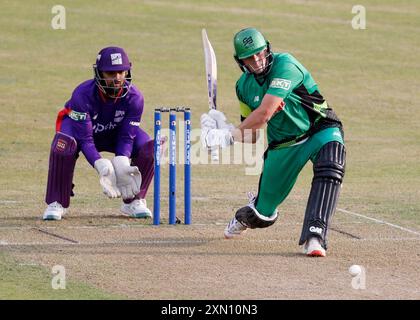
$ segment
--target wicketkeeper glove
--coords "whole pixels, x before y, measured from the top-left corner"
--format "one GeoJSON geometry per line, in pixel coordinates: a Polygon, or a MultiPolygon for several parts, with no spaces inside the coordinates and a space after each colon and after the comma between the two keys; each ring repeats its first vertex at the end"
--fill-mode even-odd
{"type": "Polygon", "coordinates": [[[115,171],[111,161],[107,159],[102,158],[95,161],[94,167],[97,171],[100,177],[100,183],[102,187],[104,194],[111,198],[116,198],[121,197],[121,193],[117,187],[115,171]]]}
{"type": "Polygon", "coordinates": [[[123,199],[131,199],[135,197],[140,191],[141,181],[141,175],[139,170],[137,166],[131,166],[129,157],[123,156],[117,156],[112,159],[112,163],[114,167],[116,175],[117,186],[121,193],[123,199]]]}

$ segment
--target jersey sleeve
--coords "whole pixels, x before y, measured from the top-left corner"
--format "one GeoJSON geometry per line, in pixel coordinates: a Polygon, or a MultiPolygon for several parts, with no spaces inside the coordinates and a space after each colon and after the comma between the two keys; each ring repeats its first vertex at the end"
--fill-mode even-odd
{"type": "Polygon", "coordinates": [[[241,101],[239,101],[240,112],[241,122],[243,121],[250,115],[252,111],[250,107],[248,105],[241,101]]]}
{"type": "Polygon", "coordinates": [[[244,100],[239,88],[241,79],[240,78],[236,84],[236,94],[239,101],[240,114],[240,118],[241,122],[243,121],[251,114],[252,110],[244,101],[244,100]]]}
{"type": "Polygon", "coordinates": [[[144,99],[142,95],[134,96],[131,101],[123,120],[122,119],[121,127],[118,133],[117,139],[116,150],[116,156],[125,156],[130,157],[132,152],[134,139],[136,135],[138,128],[139,127],[144,106],[144,99]]]}
{"type": "Polygon", "coordinates": [[[304,77],[303,73],[294,63],[288,63],[283,65],[281,69],[273,70],[270,83],[268,89],[266,93],[285,99],[292,91],[303,83],[304,77]]]}
{"type": "Polygon", "coordinates": [[[71,98],[66,104],[65,107],[70,110],[68,116],[71,120],[73,129],[72,131],[75,139],[82,152],[85,156],[88,162],[93,166],[95,161],[101,158],[101,156],[97,150],[93,138],[93,131],[92,122],[90,117],[88,108],[86,103],[81,96],[74,92],[71,98]]]}

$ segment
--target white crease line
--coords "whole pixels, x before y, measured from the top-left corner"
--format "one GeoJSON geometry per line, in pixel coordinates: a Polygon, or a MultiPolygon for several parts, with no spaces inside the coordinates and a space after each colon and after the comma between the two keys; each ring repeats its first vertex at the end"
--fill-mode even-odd
{"type": "Polygon", "coordinates": [[[19,201],[11,200],[0,200],[0,204],[15,204],[19,203],[19,201]]]}
{"type": "MultiPolygon", "coordinates": [[[[218,239],[211,238],[207,240],[132,240],[120,241],[98,242],[61,243],[53,242],[41,242],[19,243],[5,243],[0,242],[0,246],[13,246],[17,247],[22,246],[101,246],[112,245],[153,244],[204,244],[213,240],[222,242],[231,243],[235,243],[242,240],[226,240],[222,238],[218,239]]],[[[346,241],[357,242],[363,241],[367,242],[372,241],[372,242],[381,241],[420,241],[420,238],[365,238],[363,239],[346,239],[346,241]]],[[[277,243],[296,242],[296,239],[245,239],[244,237],[243,242],[264,243],[277,243]]]]}
{"type": "MultiPolygon", "coordinates": [[[[42,226],[43,229],[50,230],[77,229],[118,229],[141,228],[148,228],[146,227],[155,228],[176,228],[176,226],[172,226],[167,224],[161,224],[160,226],[156,226],[149,224],[135,224],[131,225],[125,224],[119,224],[117,225],[96,225],[90,226],[84,225],[52,226],[42,226]]],[[[214,226],[225,226],[227,222],[214,222],[212,223],[194,223],[191,225],[187,226],[183,224],[177,226],[184,226],[187,228],[203,227],[214,226]]],[[[35,226],[0,226],[0,231],[5,230],[26,230],[33,229],[35,226]]],[[[350,222],[339,222],[333,223],[333,226],[355,225],[360,224],[368,224],[365,222],[354,221],[350,222]]],[[[300,226],[303,224],[300,222],[291,222],[289,223],[282,223],[282,227],[291,226],[300,226]]]]}
{"type": "Polygon", "coordinates": [[[337,211],[339,211],[350,214],[356,216],[364,218],[378,223],[387,225],[404,231],[415,234],[420,236],[420,232],[419,232],[409,229],[393,224],[385,221],[373,218],[360,214],[352,212],[347,210],[341,209],[337,209],[337,211]]]}
{"type": "Polygon", "coordinates": [[[0,230],[26,230],[31,229],[34,227],[16,226],[0,226],[0,230]]]}

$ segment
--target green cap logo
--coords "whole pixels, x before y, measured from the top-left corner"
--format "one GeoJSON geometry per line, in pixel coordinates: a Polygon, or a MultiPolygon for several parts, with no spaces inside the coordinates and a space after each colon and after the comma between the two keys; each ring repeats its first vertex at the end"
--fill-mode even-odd
{"type": "Polygon", "coordinates": [[[254,41],[253,40],[251,36],[249,37],[245,37],[242,42],[243,42],[244,47],[247,48],[251,48],[249,47],[253,46],[254,41]]]}

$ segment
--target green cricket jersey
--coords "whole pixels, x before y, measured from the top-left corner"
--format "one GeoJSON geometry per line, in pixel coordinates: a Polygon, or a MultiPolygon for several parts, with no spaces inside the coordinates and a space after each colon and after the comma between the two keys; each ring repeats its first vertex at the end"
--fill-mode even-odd
{"type": "Polygon", "coordinates": [[[321,94],[316,83],[309,72],[298,60],[288,53],[273,53],[273,63],[270,72],[262,79],[256,80],[254,76],[249,73],[244,73],[237,82],[236,87],[237,96],[240,102],[241,114],[242,121],[254,110],[259,107],[265,94],[267,93],[276,96],[281,97],[285,103],[283,110],[277,111],[268,122],[267,129],[268,143],[281,143],[292,140],[300,136],[310,133],[316,132],[320,129],[331,127],[342,127],[341,122],[328,105],[321,94]]]}

